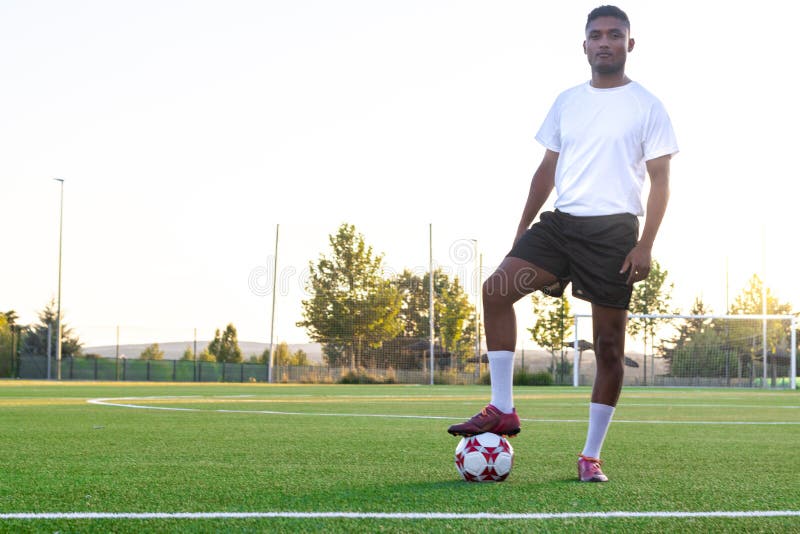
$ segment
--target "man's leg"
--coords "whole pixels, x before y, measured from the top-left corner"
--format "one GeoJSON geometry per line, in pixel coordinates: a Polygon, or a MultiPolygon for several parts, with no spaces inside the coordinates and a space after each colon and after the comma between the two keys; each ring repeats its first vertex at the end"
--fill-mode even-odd
{"type": "Polygon", "coordinates": [[[514,435],[519,432],[519,420],[514,410],[512,390],[513,382],[513,359],[516,341],[516,318],[513,306],[516,301],[534,291],[557,283],[556,276],[527,261],[514,257],[506,257],[498,268],[483,284],[484,325],[489,359],[492,394],[491,402],[483,411],[464,423],[451,426],[447,431],[454,435],[472,435],[487,432],[509,435],[514,435]]]}
{"type": "Polygon", "coordinates": [[[600,452],[621,391],[624,372],[624,351],[627,310],[605,307],[592,304],[594,347],[597,365],[597,370],[591,398],[589,424],[586,442],[579,460],[579,473],[582,481],[604,482],[608,480],[600,469],[600,452]]]}

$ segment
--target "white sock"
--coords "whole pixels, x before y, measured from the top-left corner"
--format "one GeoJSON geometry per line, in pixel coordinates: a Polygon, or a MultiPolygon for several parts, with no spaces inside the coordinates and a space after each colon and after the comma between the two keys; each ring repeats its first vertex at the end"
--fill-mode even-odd
{"type": "Polygon", "coordinates": [[[487,355],[489,361],[492,395],[491,400],[491,404],[504,413],[511,413],[514,407],[512,394],[513,380],[513,366],[514,352],[510,351],[488,351],[487,355]]]}
{"type": "Polygon", "coordinates": [[[593,458],[599,458],[601,449],[609,426],[616,407],[597,403],[590,403],[589,416],[589,423],[586,442],[583,450],[582,455],[593,458]]]}

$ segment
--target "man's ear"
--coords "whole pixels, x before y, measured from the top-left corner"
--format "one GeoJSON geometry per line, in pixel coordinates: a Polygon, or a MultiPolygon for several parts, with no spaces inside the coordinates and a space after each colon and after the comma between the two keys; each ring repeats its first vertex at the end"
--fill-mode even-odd
{"type": "Polygon", "coordinates": [[[582,45],[584,54],[585,54],[589,53],[587,52],[586,41],[585,42],[584,40],[582,45]]]}
{"type": "Polygon", "coordinates": [[[632,51],[634,48],[635,44],[635,40],[632,38],[629,39],[628,48],[628,52],[632,52],[632,51]]]}

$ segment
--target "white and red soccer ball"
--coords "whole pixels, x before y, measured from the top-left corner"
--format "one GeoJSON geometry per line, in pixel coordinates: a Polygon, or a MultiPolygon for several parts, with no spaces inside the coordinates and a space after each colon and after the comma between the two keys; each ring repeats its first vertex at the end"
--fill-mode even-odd
{"type": "Polygon", "coordinates": [[[455,464],[456,468],[463,479],[470,482],[499,482],[505,480],[510,473],[513,465],[514,450],[506,438],[492,433],[485,433],[462,438],[455,451],[455,464]]]}

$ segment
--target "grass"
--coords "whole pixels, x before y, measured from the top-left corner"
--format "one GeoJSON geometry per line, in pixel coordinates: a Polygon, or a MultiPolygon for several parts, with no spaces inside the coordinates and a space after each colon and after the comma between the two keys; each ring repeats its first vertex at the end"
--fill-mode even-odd
{"type": "MultiPolygon", "coordinates": [[[[625,388],[602,454],[610,484],[576,483],[575,459],[584,441],[589,389],[520,387],[515,389],[517,410],[525,420],[522,435],[512,440],[516,454],[514,471],[505,483],[472,485],[459,480],[451,459],[457,440],[445,433],[445,427],[476,412],[486,403],[489,388],[462,386],[195,384],[0,382],[0,513],[33,512],[390,512],[517,513],[799,510],[800,480],[793,465],[800,431],[800,396],[792,391],[625,388]],[[152,410],[88,404],[88,398],[152,397],[118,402],[184,410],[152,410]],[[375,416],[426,416],[430,418],[375,416]]],[[[515,519],[511,520],[314,518],[196,519],[0,519],[0,532],[261,532],[350,532],[669,531],[767,532],[798,529],[799,517],[749,518],[602,518],[515,519]]]]}

